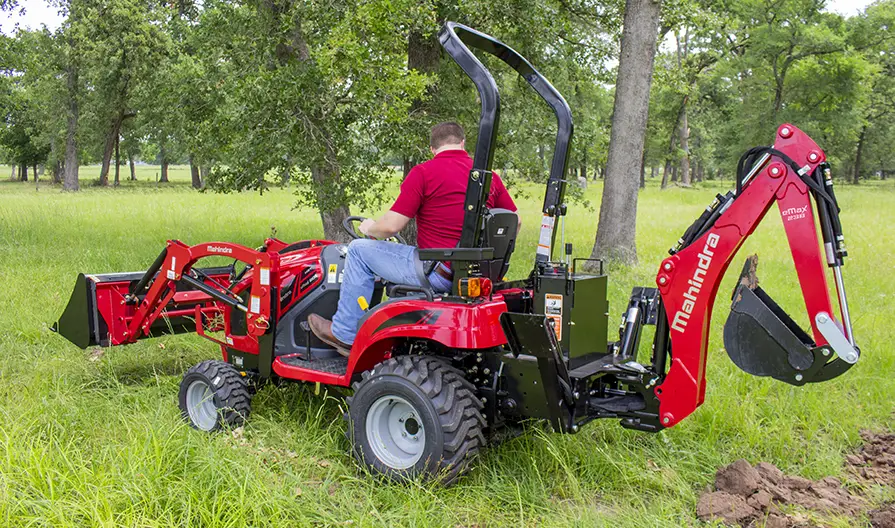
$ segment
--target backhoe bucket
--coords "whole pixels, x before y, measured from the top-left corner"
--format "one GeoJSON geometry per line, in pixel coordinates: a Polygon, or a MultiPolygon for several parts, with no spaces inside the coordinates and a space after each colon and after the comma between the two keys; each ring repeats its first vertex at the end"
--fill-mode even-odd
{"type": "Polygon", "coordinates": [[[817,348],[811,337],[796,324],[759,285],[755,272],[757,267],[757,255],[748,257],[733,295],[730,314],[724,326],[724,345],[731,360],[743,371],[756,376],[768,376],[778,380],[797,385],[811,381],[823,366],[831,351],[817,348]]]}

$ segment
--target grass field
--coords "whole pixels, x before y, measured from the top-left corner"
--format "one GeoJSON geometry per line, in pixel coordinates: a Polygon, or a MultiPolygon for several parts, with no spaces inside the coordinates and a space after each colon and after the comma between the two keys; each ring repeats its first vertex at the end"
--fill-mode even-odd
{"type": "MultiPolygon", "coordinates": [[[[798,388],[743,373],[725,356],[721,340],[730,292],[744,256],[759,252],[761,284],[805,327],[806,317],[778,215],[772,213],[736,259],[719,295],[712,327],[706,403],[679,426],[657,435],[627,431],[612,421],[594,422],[572,437],[552,434],[535,425],[522,436],[485,451],[469,475],[453,488],[389,485],[369,479],[350,458],[338,398],[315,394],[313,387],[295,384],[265,388],[253,399],[253,413],[241,436],[198,433],[181,422],[176,399],[181,372],[200,360],[219,356],[216,347],[194,335],[161,338],[99,353],[80,350],[47,329],[65,306],[77,273],[144,270],[169,237],[192,243],[221,240],[256,246],[275,228],[284,241],[321,236],[320,221],[315,211],[291,209],[295,198],[286,190],[225,195],[201,194],[189,189],[186,168],[173,168],[171,185],[154,185],[155,167],[139,167],[139,182],[111,190],[86,186],[96,168],[83,168],[84,190],[70,196],[47,184],[0,182],[0,500],[0,525],[5,526],[461,526],[699,526],[694,509],[699,493],[712,481],[716,468],[743,456],[753,463],[764,460],[806,477],[842,476],[842,455],[859,443],[859,428],[892,428],[895,387],[895,324],[895,184],[878,182],[838,188],[850,255],[845,269],[856,333],[865,355],[848,374],[826,384],[798,388]]],[[[659,260],[713,196],[728,187],[717,185],[659,191],[653,184],[641,193],[638,211],[639,266],[612,270],[610,298],[613,327],[633,285],[652,285],[659,260]]],[[[520,202],[526,223],[514,259],[514,275],[524,276],[534,255],[541,190],[527,185],[531,197],[520,202]]],[[[587,256],[594,237],[597,212],[574,206],[565,229],[577,256],[587,256]]],[[[854,519],[818,518],[824,526],[854,526],[854,519]]],[[[893,500],[893,490],[869,490],[874,501],[893,500]]],[[[601,187],[593,184],[586,194],[597,205],[601,187]]]]}

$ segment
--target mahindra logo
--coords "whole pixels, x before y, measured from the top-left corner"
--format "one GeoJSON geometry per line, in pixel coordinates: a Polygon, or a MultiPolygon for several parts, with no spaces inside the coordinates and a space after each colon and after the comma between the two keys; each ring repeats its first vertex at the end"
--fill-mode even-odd
{"type": "Polygon", "coordinates": [[[206,247],[207,252],[226,254],[232,254],[232,248],[216,246],[210,245],[206,247]]]}
{"type": "Polygon", "coordinates": [[[685,300],[680,308],[674,316],[671,327],[672,329],[682,333],[685,331],[698,297],[702,288],[705,276],[711,264],[714,254],[713,249],[717,247],[720,237],[714,233],[708,235],[704,248],[698,255],[698,265],[692,277],[687,281],[690,286],[686,293],[683,296],[685,300]]]}

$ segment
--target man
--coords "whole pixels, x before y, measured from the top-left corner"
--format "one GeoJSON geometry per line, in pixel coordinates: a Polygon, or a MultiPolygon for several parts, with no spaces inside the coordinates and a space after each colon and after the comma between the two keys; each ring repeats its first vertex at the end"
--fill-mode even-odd
{"type": "MultiPolygon", "coordinates": [[[[384,241],[400,232],[412,218],[416,218],[419,248],[456,248],[461,236],[467,184],[473,161],[465,150],[465,135],[461,126],[453,121],[437,124],[430,132],[430,149],[434,158],[414,167],[402,183],[400,193],[390,210],[377,220],[366,219],[357,227],[362,234],[381,240],[360,239],[352,241],[348,248],[338,308],[331,322],[313,313],[308,319],[309,327],[319,339],[335,347],[343,355],[347,356],[355,338],[363,311],[357,302],[360,297],[371,298],[377,276],[392,283],[429,287],[440,293],[450,292],[453,274],[447,264],[439,263],[427,277],[415,247],[384,241]]],[[[494,173],[487,203],[488,208],[500,208],[516,211],[516,206],[498,175],[494,173]]]]}

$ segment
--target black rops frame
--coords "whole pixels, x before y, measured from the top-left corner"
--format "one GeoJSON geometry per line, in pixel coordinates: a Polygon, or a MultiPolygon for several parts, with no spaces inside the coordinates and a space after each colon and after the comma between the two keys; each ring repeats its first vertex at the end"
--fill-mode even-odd
{"type": "MultiPolygon", "coordinates": [[[[479,247],[482,242],[482,219],[490,190],[492,164],[500,114],[500,100],[497,86],[491,74],[472,52],[468,46],[487,52],[495,56],[519,73],[553,110],[557,119],[558,130],[543,207],[543,214],[554,217],[564,214],[565,177],[573,129],[571,110],[562,95],[523,57],[511,48],[490,36],[458,23],[447,21],[437,37],[445,50],[475,84],[481,101],[481,112],[478,135],[466,198],[466,207],[460,244],[460,248],[479,247]]],[[[550,256],[537,255],[537,261],[550,260],[550,256]]],[[[553,244],[551,237],[551,253],[553,244]]],[[[555,229],[552,234],[555,239],[555,229]]]]}

